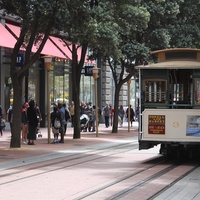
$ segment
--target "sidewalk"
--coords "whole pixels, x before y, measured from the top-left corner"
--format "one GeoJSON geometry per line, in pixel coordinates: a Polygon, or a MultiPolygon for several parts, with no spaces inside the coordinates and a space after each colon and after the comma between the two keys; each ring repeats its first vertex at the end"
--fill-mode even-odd
{"type": "MultiPolygon", "coordinates": [[[[75,148],[93,145],[102,143],[115,141],[120,140],[133,140],[134,137],[137,141],[138,131],[138,123],[134,121],[133,127],[130,127],[130,132],[128,132],[128,123],[125,121],[123,127],[119,127],[118,133],[111,133],[113,127],[106,128],[104,124],[99,124],[99,130],[98,137],[96,137],[96,132],[81,132],[81,139],[73,139],[73,128],[68,127],[66,136],[65,137],[65,144],[48,144],[48,137],[47,128],[40,128],[42,138],[39,136],[35,142],[36,145],[21,144],[21,148],[10,148],[10,140],[11,134],[9,128],[9,124],[7,124],[6,129],[3,133],[3,135],[0,139],[0,162],[2,162],[21,158],[25,158],[38,155],[47,154],[63,150],[75,149],[75,148]]],[[[53,135],[51,131],[51,142],[53,139],[53,135]]]]}

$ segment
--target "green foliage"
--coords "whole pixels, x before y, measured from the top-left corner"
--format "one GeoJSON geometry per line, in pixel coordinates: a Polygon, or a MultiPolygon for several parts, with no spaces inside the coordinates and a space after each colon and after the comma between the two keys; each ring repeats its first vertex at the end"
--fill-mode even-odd
{"type": "Polygon", "coordinates": [[[177,16],[176,20],[172,20],[174,21],[169,25],[169,30],[172,37],[170,43],[172,47],[183,47],[200,48],[200,33],[199,29],[200,23],[199,13],[200,5],[200,1],[198,0],[190,1],[186,1],[186,0],[180,3],[180,11],[177,16]]]}
{"type": "Polygon", "coordinates": [[[148,24],[148,28],[141,33],[140,35],[140,39],[152,50],[162,49],[165,48],[169,48],[170,46],[171,35],[169,31],[169,25],[172,21],[176,19],[177,15],[179,12],[179,3],[182,1],[166,0],[156,0],[158,1],[150,0],[145,0],[147,1],[142,1],[142,5],[146,7],[150,14],[150,20],[148,24]]]}
{"type": "Polygon", "coordinates": [[[73,54],[72,67],[75,71],[74,76],[77,88],[72,88],[78,95],[81,72],[84,62],[87,48],[89,47],[92,53],[91,58],[102,58],[108,61],[119,89],[122,84],[130,78],[134,73],[134,65],[141,64],[148,58],[149,51],[174,47],[200,47],[200,20],[199,16],[200,4],[200,0],[125,0],[37,0],[0,0],[0,9],[5,9],[7,13],[11,14],[21,20],[21,35],[14,49],[12,60],[13,74],[21,74],[21,80],[25,71],[35,62],[39,55],[49,34],[62,32],[63,37],[68,44],[73,44],[71,51],[73,54]],[[26,65],[18,72],[14,71],[14,66],[19,48],[26,43],[26,65]],[[32,58],[31,53],[32,44],[37,43],[39,48],[37,53],[32,58]],[[79,63],[77,59],[77,49],[82,46],[82,58],[79,63]],[[118,77],[115,73],[120,66],[121,72],[118,77]],[[124,71],[128,72],[128,76],[123,80],[124,71]]]}
{"type": "Polygon", "coordinates": [[[56,27],[57,27],[64,15],[65,17],[66,15],[66,9],[64,9],[66,2],[65,0],[17,0],[19,1],[12,0],[8,1],[6,0],[2,0],[0,3],[0,8],[6,9],[6,13],[11,14],[15,16],[19,19],[21,20],[21,26],[23,31],[26,31],[21,34],[25,34],[25,35],[24,39],[25,43],[29,43],[30,37],[34,37],[34,42],[35,44],[39,42],[42,38],[41,34],[45,34],[46,32],[49,28],[49,26],[51,26],[50,31],[54,30],[52,29],[56,27]]]}
{"type": "Polygon", "coordinates": [[[170,0],[156,0],[158,1],[150,0],[141,1],[142,5],[146,7],[150,14],[150,21],[147,29],[143,31],[140,35],[140,39],[152,50],[175,47],[193,47],[199,48],[200,35],[199,29],[200,21],[199,17],[200,1],[198,0],[190,1],[192,0],[176,0],[178,1],[170,0]]]}

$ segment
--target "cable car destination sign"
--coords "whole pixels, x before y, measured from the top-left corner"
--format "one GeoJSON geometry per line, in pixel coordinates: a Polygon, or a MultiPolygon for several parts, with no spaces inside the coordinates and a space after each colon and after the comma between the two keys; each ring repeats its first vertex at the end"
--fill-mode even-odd
{"type": "Polygon", "coordinates": [[[165,134],[165,115],[149,115],[148,118],[148,133],[151,134],[165,134]]]}

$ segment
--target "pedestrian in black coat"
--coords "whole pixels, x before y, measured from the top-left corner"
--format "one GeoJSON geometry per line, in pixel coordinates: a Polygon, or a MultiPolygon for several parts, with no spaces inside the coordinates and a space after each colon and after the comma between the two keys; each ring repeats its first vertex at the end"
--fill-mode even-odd
{"type": "Polygon", "coordinates": [[[30,100],[29,105],[29,107],[27,109],[28,127],[28,136],[27,134],[28,144],[31,145],[35,145],[34,140],[36,140],[36,136],[38,123],[37,116],[36,105],[34,100],[30,100]]]}

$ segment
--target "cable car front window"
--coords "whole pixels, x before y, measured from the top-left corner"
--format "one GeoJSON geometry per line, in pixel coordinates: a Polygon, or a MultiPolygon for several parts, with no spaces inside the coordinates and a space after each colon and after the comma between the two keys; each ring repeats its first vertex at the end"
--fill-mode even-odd
{"type": "Polygon", "coordinates": [[[162,80],[145,80],[144,85],[145,86],[144,91],[144,95],[145,103],[165,103],[166,99],[166,81],[162,80]]]}
{"type": "Polygon", "coordinates": [[[184,101],[184,85],[182,84],[174,84],[174,100],[173,98],[174,102],[184,101]]]}

